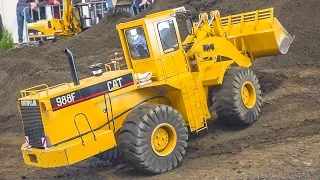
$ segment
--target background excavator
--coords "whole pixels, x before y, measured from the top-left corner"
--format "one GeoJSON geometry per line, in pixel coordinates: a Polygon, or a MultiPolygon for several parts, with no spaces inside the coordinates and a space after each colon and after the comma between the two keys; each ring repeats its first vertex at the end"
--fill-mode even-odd
{"type": "Polygon", "coordinates": [[[66,37],[75,35],[82,32],[85,29],[81,27],[80,18],[78,14],[77,16],[76,10],[73,5],[73,3],[79,3],[82,1],[80,0],[64,0],[63,3],[63,9],[62,18],[60,19],[53,18],[53,19],[44,20],[40,20],[32,23],[28,23],[27,25],[28,33],[28,38],[37,40],[41,39],[43,40],[56,39],[59,37],[66,37]]]}
{"type": "MultiPolygon", "coordinates": [[[[47,40],[51,40],[51,39],[55,40],[60,37],[66,37],[73,36],[82,32],[91,27],[87,25],[86,20],[89,20],[92,24],[92,21],[96,22],[95,17],[88,17],[83,15],[83,7],[89,7],[87,3],[82,3],[82,0],[63,0],[63,10],[61,19],[53,18],[55,19],[41,20],[27,24],[28,34],[28,38],[34,40],[38,41],[47,40]]],[[[144,9],[149,5],[144,5],[141,10],[136,9],[132,0],[111,0],[114,5],[112,12],[124,11],[128,11],[132,8],[134,9],[132,13],[133,16],[138,15],[136,14],[144,9]]],[[[106,13],[101,6],[102,5],[98,3],[96,7],[99,7],[100,13],[106,13]]],[[[104,15],[100,14],[102,17],[104,15]]]]}

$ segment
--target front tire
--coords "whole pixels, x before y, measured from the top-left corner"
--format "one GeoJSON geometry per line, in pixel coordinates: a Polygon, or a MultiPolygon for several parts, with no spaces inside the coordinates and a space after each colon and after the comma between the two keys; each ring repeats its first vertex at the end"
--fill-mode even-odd
{"type": "Polygon", "coordinates": [[[166,172],[176,168],[181,161],[186,151],[188,136],[188,131],[184,120],[180,114],[170,106],[164,105],[148,105],[142,105],[132,110],[125,121],[120,131],[119,140],[119,146],[124,158],[124,160],[139,169],[154,174],[158,174],[166,172]]]}
{"type": "Polygon", "coordinates": [[[234,67],[227,70],[224,79],[223,84],[219,86],[213,87],[211,91],[211,99],[212,104],[210,109],[218,115],[218,119],[225,121],[230,125],[249,125],[255,122],[257,119],[261,110],[262,100],[260,85],[257,77],[252,70],[248,68],[238,67],[234,67]]]}

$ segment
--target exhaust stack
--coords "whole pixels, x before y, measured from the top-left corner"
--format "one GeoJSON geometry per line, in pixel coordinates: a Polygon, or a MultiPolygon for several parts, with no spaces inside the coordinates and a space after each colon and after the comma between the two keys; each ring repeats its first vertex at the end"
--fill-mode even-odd
{"type": "Polygon", "coordinates": [[[79,79],[76,69],[76,67],[72,52],[67,48],[65,48],[65,53],[68,57],[68,60],[70,68],[71,74],[73,80],[74,86],[80,85],[79,79]]]}

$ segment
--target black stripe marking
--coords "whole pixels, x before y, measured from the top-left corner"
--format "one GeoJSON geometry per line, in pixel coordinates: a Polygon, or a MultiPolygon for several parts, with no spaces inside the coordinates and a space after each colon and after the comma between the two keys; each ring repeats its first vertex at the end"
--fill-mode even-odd
{"type": "Polygon", "coordinates": [[[52,110],[55,111],[84,101],[89,100],[96,97],[104,95],[105,93],[112,92],[133,85],[134,83],[133,79],[132,74],[127,74],[123,76],[122,76],[106,81],[97,84],[81,89],[58,96],[50,99],[52,110]],[[118,89],[114,90],[114,87],[118,87],[118,89]]]}

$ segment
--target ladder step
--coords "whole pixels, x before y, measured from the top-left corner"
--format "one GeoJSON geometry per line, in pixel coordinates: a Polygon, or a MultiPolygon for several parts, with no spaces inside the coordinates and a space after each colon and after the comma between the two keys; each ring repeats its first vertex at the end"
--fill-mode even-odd
{"type": "Polygon", "coordinates": [[[199,132],[203,130],[208,129],[207,125],[206,127],[205,125],[204,127],[197,130],[197,132],[199,132]]]}

